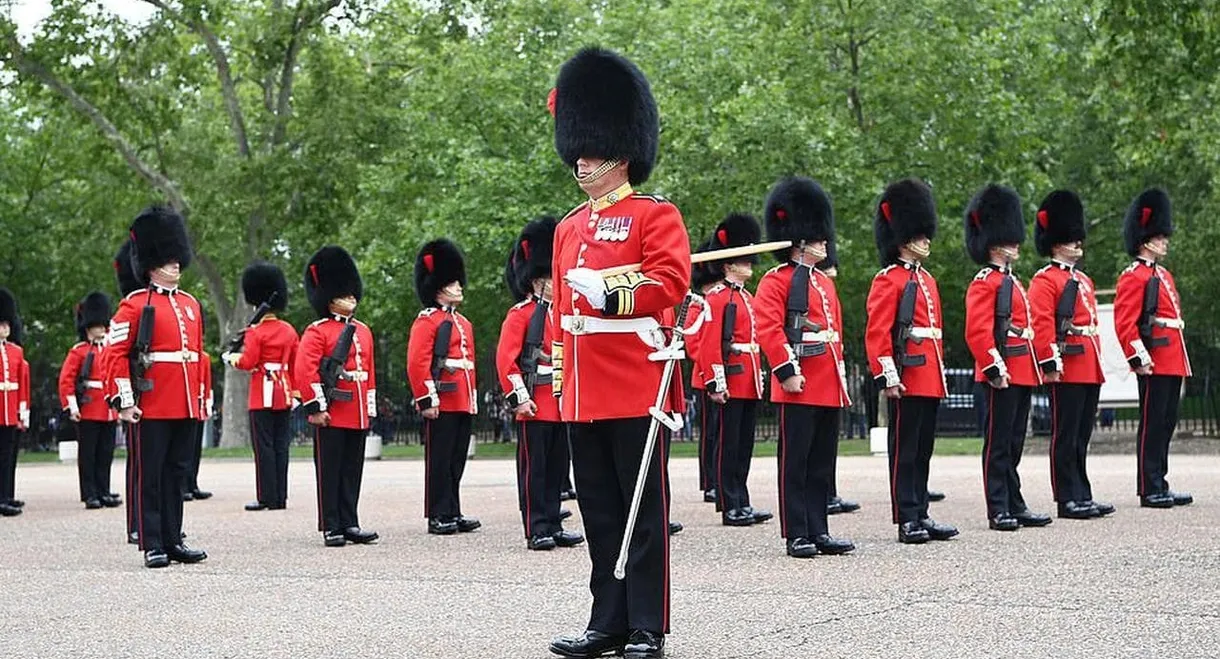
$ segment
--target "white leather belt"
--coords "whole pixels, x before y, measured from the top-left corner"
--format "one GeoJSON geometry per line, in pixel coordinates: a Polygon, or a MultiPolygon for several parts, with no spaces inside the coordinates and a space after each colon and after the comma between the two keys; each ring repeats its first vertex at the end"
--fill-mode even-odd
{"type": "Polygon", "coordinates": [[[1096,325],[1078,326],[1073,325],[1071,328],[1070,333],[1074,335],[1087,336],[1095,336],[1099,335],[1099,329],[1096,325]]]}
{"type": "Polygon", "coordinates": [[[85,380],[85,387],[88,389],[104,389],[104,383],[99,380],[85,380]]]}
{"type": "Polygon", "coordinates": [[[604,333],[628,333],[649,332],[660,328],[659,323],[653,318],[611,319],[587,316],[565,315],[561,317],[561,326],[563,330],[575,335],[597,334],[604,333]]]}
{"type": "Polygon", "coordinates": [[[1160,327],[1179,330],[1184,329],[1184,320],[1180,318],[1175,318],[1155,317],[1153,322],[1160,327]]]}
{"type": "Polygon", "coordinates": [[[547,365],[538,365],[536,371],[537,375],[549,375],[553,374],[553,366],[547,365]]]}
{"type": "Polygon", "coordinates": [[[467,359],[444,359],[444,367],[453,370],[474,370],[475,366],[473,362],[467,359]]]}
{"type": "Polygon", "coordinates": [[[199,361],[199,355],[197,352],[188,350],[178,350],[180,351],[162,352],[152,352],[148,354],[152,362],[159,363],[193,363],[199,361]]]}
{"type": "Polygon", "coordinates": [[[733,352],[741,354],[755,354],[759,352],[760,348],[757,343],[733,343],[729,346],[733,352]]]}
{"type": "Polygon", "coordinates": [[[837,342],[839,339],[839,333],[834,330],[829,329],[813,332],[802,332],[801,339],[802,342],[837,342]]]}
{"type": "Polygon", "coordinates": [[[1011,337],[1026,340],[1031,340],[1034,338],[1034,334],[1033,330],[1027,327],[1023,328],[1009,327],[1009,334],[1011,337]]]}
{"type": "Polygon", "coordinates": [[[910,330],[910,337],[920,339],[933,339],[938,340],[943,338],[943,333],[941,328],[933,327],[912,327],[910,330]]]}
{"type": "Polygon", "coordinates": [[[19,383],[7,382],[0,382],[0,391],[16,391],[19,387],[19,383]]]}
{"type": "Polygon", "coordinates": [[[368,377],[368,372],[363,370],[358,370],[356,371],[345,371],[343,378],[349,381],[360,382],[367,381],[368,377]]]}
{"type": "Polygon", "coordinates": [[[288,370],[288,365],[281,363],[265,363],[261,366],[263,370],[269,372],[285,371],[288,370]]]}

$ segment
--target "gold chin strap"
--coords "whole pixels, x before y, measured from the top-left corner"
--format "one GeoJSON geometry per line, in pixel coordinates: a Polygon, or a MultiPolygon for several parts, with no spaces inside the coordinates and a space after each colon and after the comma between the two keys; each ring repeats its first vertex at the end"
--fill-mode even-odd
{"type": "Polygon", "coordinates": [[[594,170],[582,177],[574,166],[573,171],[573,176],[578,183],[590,183],[595,182],[621,164],[621,161],[617,159],[606,160],[594,170]]]}
{"type": "Polygon", "coordinates": [[[930,254],[930,245],[926,246],[922,244],[916,244],[914,241],[905,246],[921,260],[927,258],[930,254]]]}
{"type": "Polygon", "coordinates": [[[1080,259],[1083,255],[1083,250],[1079,247],[1073,245],[1061,248],[1065,256],[1074,259],[1080,259]]]}
{"type": "Polygon", "coordinates": [[[1167,253],[1166,249],[1155,246],[1153,242],[1150,241],[1143,244],[1143,246],[1159,258],[1164,258],[1167,253]]]}

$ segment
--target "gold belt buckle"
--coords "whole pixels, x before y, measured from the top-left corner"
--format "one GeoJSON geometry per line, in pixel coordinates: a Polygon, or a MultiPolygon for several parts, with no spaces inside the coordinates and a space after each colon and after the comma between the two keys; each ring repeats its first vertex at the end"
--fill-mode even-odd
{"type": "Polygon", "coordinates": [[[585,318],[582,316],[572,316],[571,327],[571,334],[583,334],[585,329],[585,318]]]}

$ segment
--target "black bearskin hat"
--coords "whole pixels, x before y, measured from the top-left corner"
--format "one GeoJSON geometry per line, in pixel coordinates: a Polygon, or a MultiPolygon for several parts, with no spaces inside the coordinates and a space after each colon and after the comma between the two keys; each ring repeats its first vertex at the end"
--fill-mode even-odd
{"type": "Polygon", "coordinates": [[[551,216],[542,216],[528,223],[516,240],[510,253],[505,275],[510,290],[517,301],[524,300],[533,292],[532,282],[537,279],[551,277],[551,269],[554,235],[558,220],[551,216]]]}
{"type": "MultiPolygon", "coordinates": [[[[709,240],[711,250],[718,250],[761,243],[761,228],[758,222],[752,215],[741,213],[731,213],[717,225],[709,240]]],[[[750,255],[729,259],[725,259],[708,262],[709,267],[718,277],[722,276],[721,266],[727,263],[744,261],[752,263],[758,263],[758,255],[750,255]]]]}
{"type": "Polygon", "coordinates": [[[899,248],[921,235],[931,239],[935,236],[938,220],[936,205],[930,188],[920,179],[908,178],[890,184],[885,189],[877,205],[874,222],[875,239],[882,267],[895,263],[898,259],[899,248]]]}
{"type": "Polygon", "coordinates": [[[85,296],[82,301],[77,304],[75,310],[75,317],[78,334],[81,340],[85,340],[88,329],[95,326],[108,326],[112,313],[109,297],[102,292],[94,291],[85,296]]]}
{"type": "MultiPolygon", "coordinates": [[[[716,282],[723,278],[723,274],[719,268],[712,267],[712,264],[708,262],[696,263],[693,262],[691,268],[691,289],[697,293],[702,293],[702,287],[716,282]]],[[[708,239],[698,246],[695,251],[696,253],[709,251],[717,248],[712,239],[708,239]]]]}
{"type": "MultiPolygon", "coordinates": [[[[806,177],[793,176],[784,178],[777,182],[768,195],[765,205],[765,219],[768,241],[791,241],[794,248],[802,242],[833,241],[835,232],[832,202],[818,183],[806,177]]],[[[775,251],[776,258],[782,262],[789,261],[790,247],[775,251]]]]}
{"type": "Polygon", "coordinates": [[[1074,192],[1067,190],[1054,190],[1043,200],[1037,212],[1034,231],[1035,247],[1040,256],[1049,257],[1055,245],[1085,240],[1087,230],[1082,202],[1074,192]]]}
{"type": "Polygon", "coordinates": [[[321,248],[311,257],[305,269],[304,276],[305,291],[310,304],[320,318],[330,315],[329,304],[334,299],[351,295],[359,302],[363,295],[363,285],[358,269],[350,254],[341,247],[330,245],[321,248]]]}
{"type": "Polygon", "coordinates": [[[1174,230],[1170,198],[1166,191],[1159,188],[1150,188],[1141,193],[1132,203],[1127,212],[1124,225],[1125,244],[1128,254],[1133,257],[1138,255],[1140,247],[1152,238],[1160,235],[1171,236],[1174,230]]]}
{"type": "Polygon", "coordinates": [[[131,293],[143,287],[141,283],[132,270],[133,263],[131,254],[132,242],[128,240],[123,242],[113,261],[113,265],[115,270],[120,296],[124,298],[131,293]]]}
{"type": "Polygon", "coordinates": [[[14,343],[20,343],[19,338],[13,338],[18,336],[18,330],[21,325],[17,302],[12,293],[6,288],[0,288],[0,322],[7,322],[10,327],[10,335],[8,340],[14,343]]]}
{"type": "Polygon", "coordinates": [[[997,245],[1010,244],[1020,244],[1024,242],[1026,230],[1022,212],[1022,202],[1017,193],[1010,188],[994,184],[989,184],[978,192],[971,200],[964,214],[963,223],[965,234],[965,244],[968,255],[978,264],[986,264],[989,260],[989,249],[997,245]]]}
{"type": "Polygon", "coordinates": [[[192,249],[183,219],[177,211],[168,206],[154,205],[141,212],[135,219],[130,228],[130,236],[134,246],[130,253],[131,268],[136,279],[143,283],[147,283],[147,273],[172,261],[177,261],[182,269],[189,267],[192,259],[192,249]]]}
{"type": "Polygon", "coordinates": [[[561,67],[549,105],[555,120],[555,147],[563,162],[573,169],[581,157],[628,161],[628,181],[638,185],[648,179],[656,160],[659,130],[658,110],[647,79],[634,63],[612,51],[592,47],[581,50],[561,67]]]}
{"type": "Polygon", "coordinates": [[[265,261],[257,261],[244,268],[241,283],[244,298],[249,305],[256,306],[264,302],[268,303],[272,312],[281,312],[286,308],[288,300],[287,284],[285,274],[279,266],[265,261]]]}
{"type": "Polygon", "coordinates": [[[464,287],[467,282],[463,256],[458,246],[448,239],[438,239],[426,243],[418,253],[415,264],[415,285],[417,294],[424,307],[437,306],[436,298],[439,290],[457,281],[464,287]]]}

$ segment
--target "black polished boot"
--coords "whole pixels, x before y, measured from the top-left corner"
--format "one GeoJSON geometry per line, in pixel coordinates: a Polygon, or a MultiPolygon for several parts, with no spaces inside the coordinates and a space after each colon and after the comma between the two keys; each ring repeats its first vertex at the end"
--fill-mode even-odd
{"type": "Polygon", "coordinates": [[[898,539],[900,543],[907,544],[922,544],[930,541],[930,536],[927,530],[918,522],[906,522],[899,525],[898,530],[898,539]]]}
{"type": "Polygon", "coordinates": [[[998,513],[990,518],[988,522],[990,529],[1001,531],[1015,531],[1019,529],[1020,525],[1017,518],[1007,513],[998,513]]]}
{"type": "Polygon", "coordinates": [[[552,653],[565,657],[581,659],[618,655],[623,653],[627,638],[622,635],[613,635],[593,630],[588,630],[579,636],[575,637],[560,637],[553,640],[550,644],[549,648],[552,653]]]}
{"type": "Polygon", "coordinates": [[[854,550],[855,546],[850,540],[835,538],[827,534],[821,534],[812,538],[813,543],[816,547],[819,553],[829,555],[840,555],[848,553],[854,550]]]}
{"type": "Polygon", "coordinates": [[[664,657],[665,638],[663,634],[644,630],[632,630],[624,647],[624,659],[659,659],[664,657]]]}
{"type": "Polygon", "coordinates": [[[940,524],[929,518],[924,518],[919,522],[928,533],[931,539],[941,541],[947,540],[959,534],[958,529],[950,525],[940,524]]]}
{"type": "Polygon", "coordinates": [[[1089,519],[1100,516],[1099,509],[1090,502],[1067,501],[1058,503],[1058,517],[1066,519],[1089,519]]]}
{"type": "Polygon", "coordinates": [[[1043,527],[1052,523],[1052,518],[1049,514],[1035,513],[1027,509],[1022,511],[1011,514],[1016,519],[1020,526],[1027,527],[1043,527]]]}

